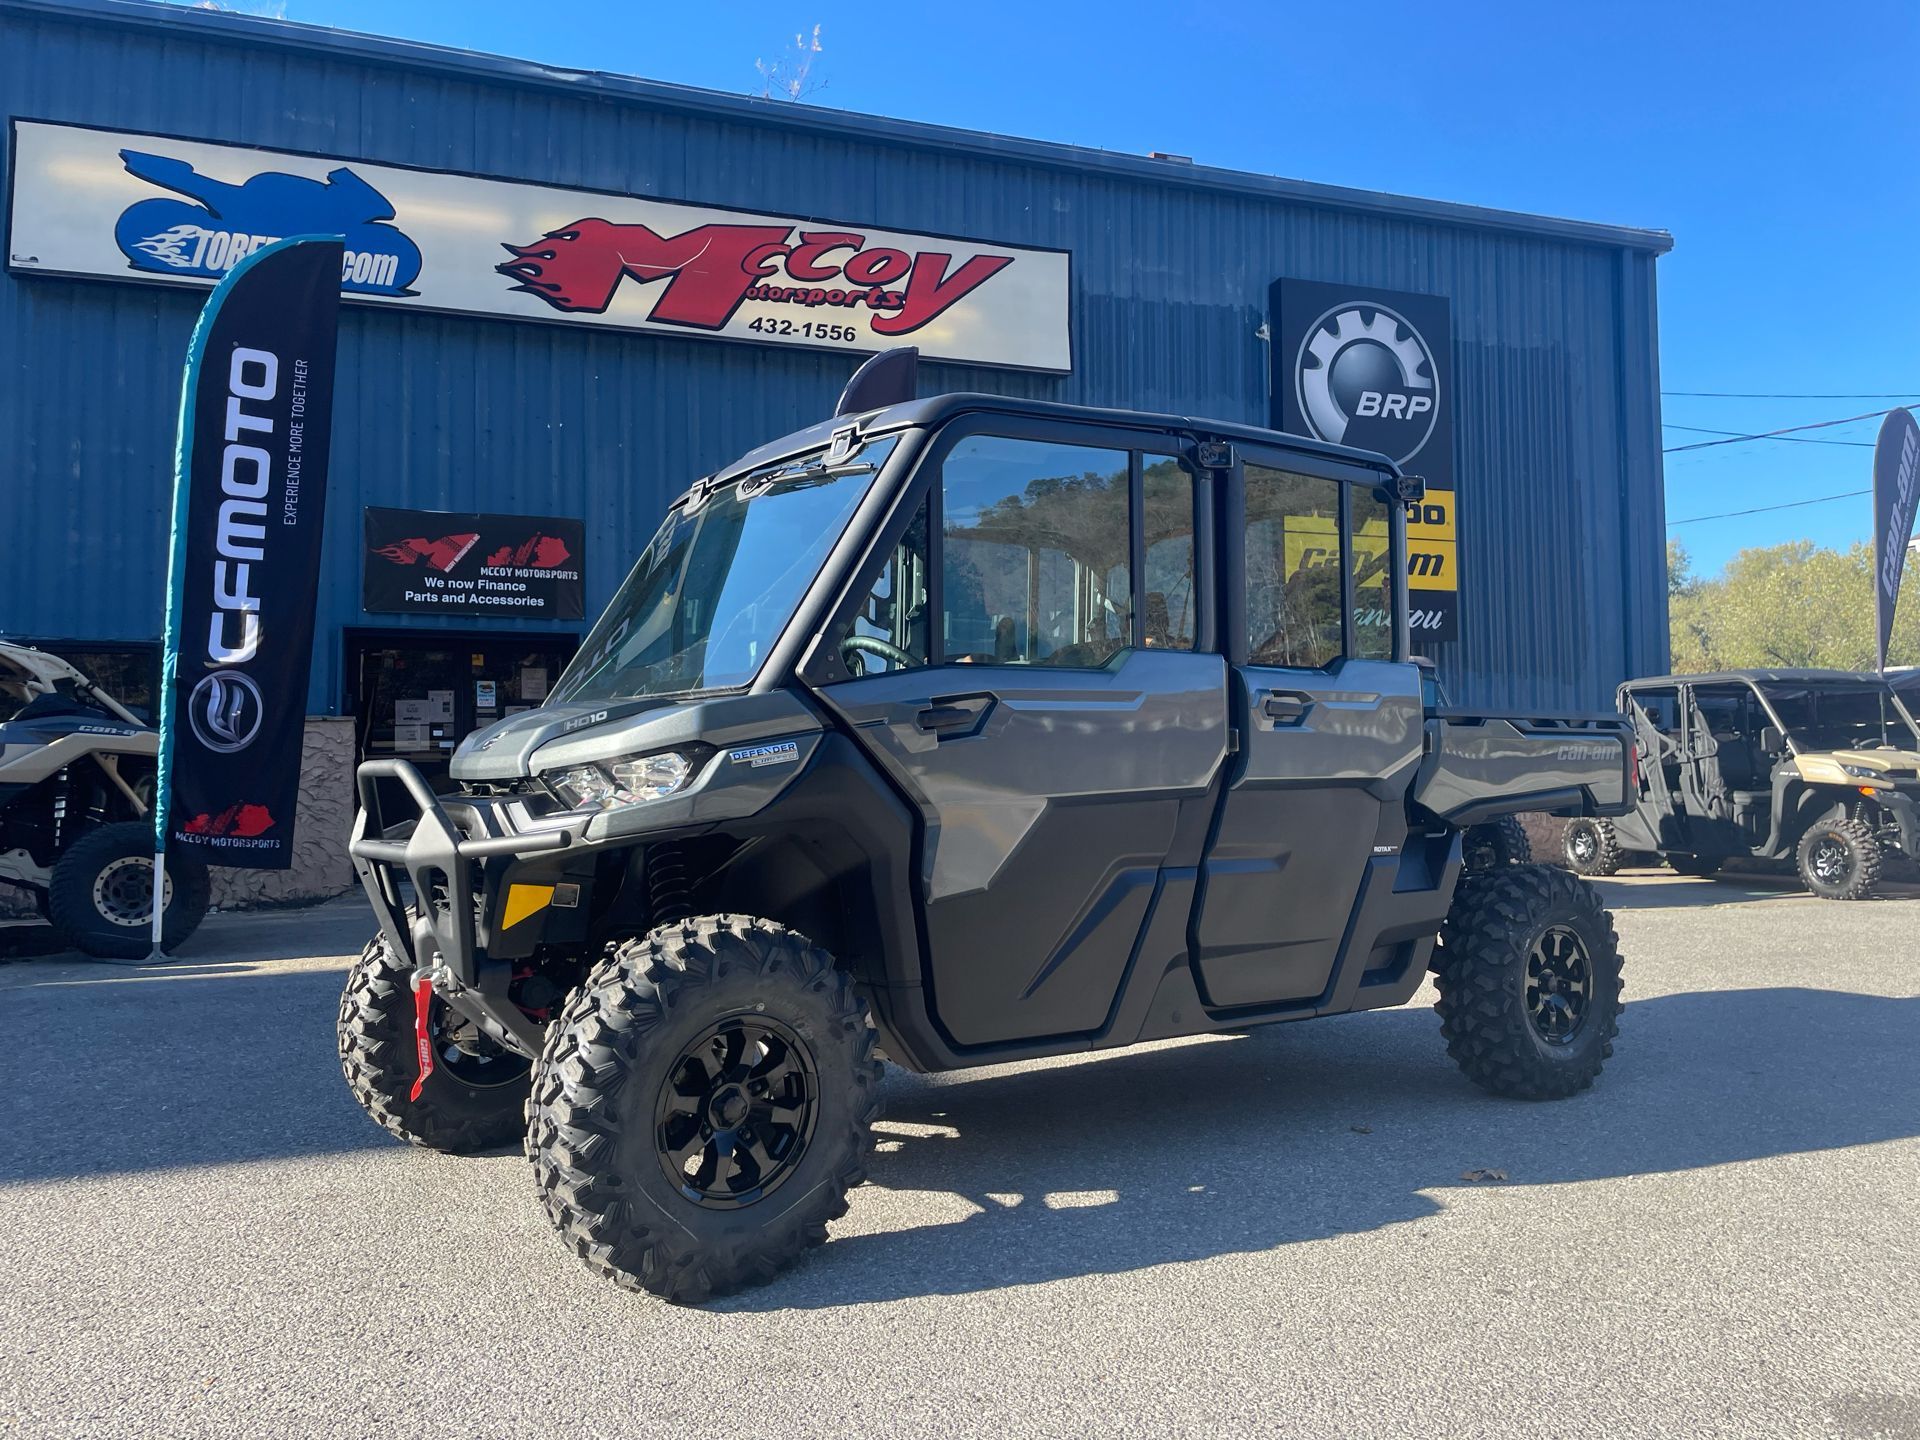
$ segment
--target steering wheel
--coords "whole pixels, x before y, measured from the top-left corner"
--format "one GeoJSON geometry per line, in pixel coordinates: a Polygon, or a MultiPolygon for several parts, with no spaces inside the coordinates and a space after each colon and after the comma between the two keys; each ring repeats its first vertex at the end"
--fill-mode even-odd
{"type": "MultiPolygon", "coordinates": [[[[880,638],[859,634],[850,634],[841,644],[841,649],[849,669],[854,669],[853,657],[856,652],[876,655],[898,668],[910,668],[919,663],[914,656],[902,648],[880,638]]],[[[865,668],[863,664],[856,673],[865,674],[865,668]]]]}

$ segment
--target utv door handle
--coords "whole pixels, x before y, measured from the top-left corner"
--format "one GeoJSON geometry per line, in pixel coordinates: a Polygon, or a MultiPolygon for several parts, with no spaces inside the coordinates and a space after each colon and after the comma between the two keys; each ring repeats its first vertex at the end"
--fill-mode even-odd
{"type": "Polygon", "coordinates": [[[1312,697],[1296,692],[1268,692],[1262,702],[1262,713],[1271,720],[1284,723],[1297,723],[1303,719],[1312,705],[1312,697]]]}
{"type": "Polygon", "coordinates": [[[974,732],[993,702],[990,696],[978,696],[933,704],[918,711],[914,718],[915,727],[924,733],[956,737],[974,732]]]}

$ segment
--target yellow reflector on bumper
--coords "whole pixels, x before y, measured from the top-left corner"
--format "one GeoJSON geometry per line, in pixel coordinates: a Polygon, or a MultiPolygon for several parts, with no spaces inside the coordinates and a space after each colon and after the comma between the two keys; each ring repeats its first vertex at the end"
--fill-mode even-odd
{"type": "Polygon", "coordinates": [[[503,928],[510,928],[529,916],[549,906],[552,901],[555,887],[551,885],[536,885],[516,883],[510,886],[504,910],[503,928]]]}

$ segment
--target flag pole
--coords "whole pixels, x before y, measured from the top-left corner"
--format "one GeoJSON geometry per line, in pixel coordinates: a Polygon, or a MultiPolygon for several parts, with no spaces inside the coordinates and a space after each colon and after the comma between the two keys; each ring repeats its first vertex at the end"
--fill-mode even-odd
{"type": "Polygon", "coordinates": [[[196,320],[190,339],[182,386],[174,467],[165,594],[162,669],[155,710],[159,734],[154,791],[154,858],[149,963],[164,961],[166,872],[176,720],[175,703],[194,441],[194,413],[198,378],[210,332],[224,300],[248,262],[243,260],[216,285],[196,320]]]}

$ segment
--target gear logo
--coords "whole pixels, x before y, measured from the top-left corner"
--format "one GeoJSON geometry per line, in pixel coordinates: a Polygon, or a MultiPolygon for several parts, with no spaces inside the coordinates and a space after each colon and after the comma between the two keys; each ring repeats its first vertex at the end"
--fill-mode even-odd
{"type": "Polygon", "coordinates": [[[1322,440],[1382,452],[1401,465],[1411,460],[1431,437],[1439,412],[1438,367],[1425,339],[1413,325],[1387,306],[1352,301],[1330,308],[1306,330],[1294,367],[1298,405],[1315,435],[1322,440]]]}
{"type": "Polygon", "coordinates": [[[258,735],[264,715],[264,700],[256,682],[243,672],[216,670],[203,677],[189,695],[187,707],[190,725],[195,736],[205,748],[216,753],[231,754],[246,749],[258,735]]]}

